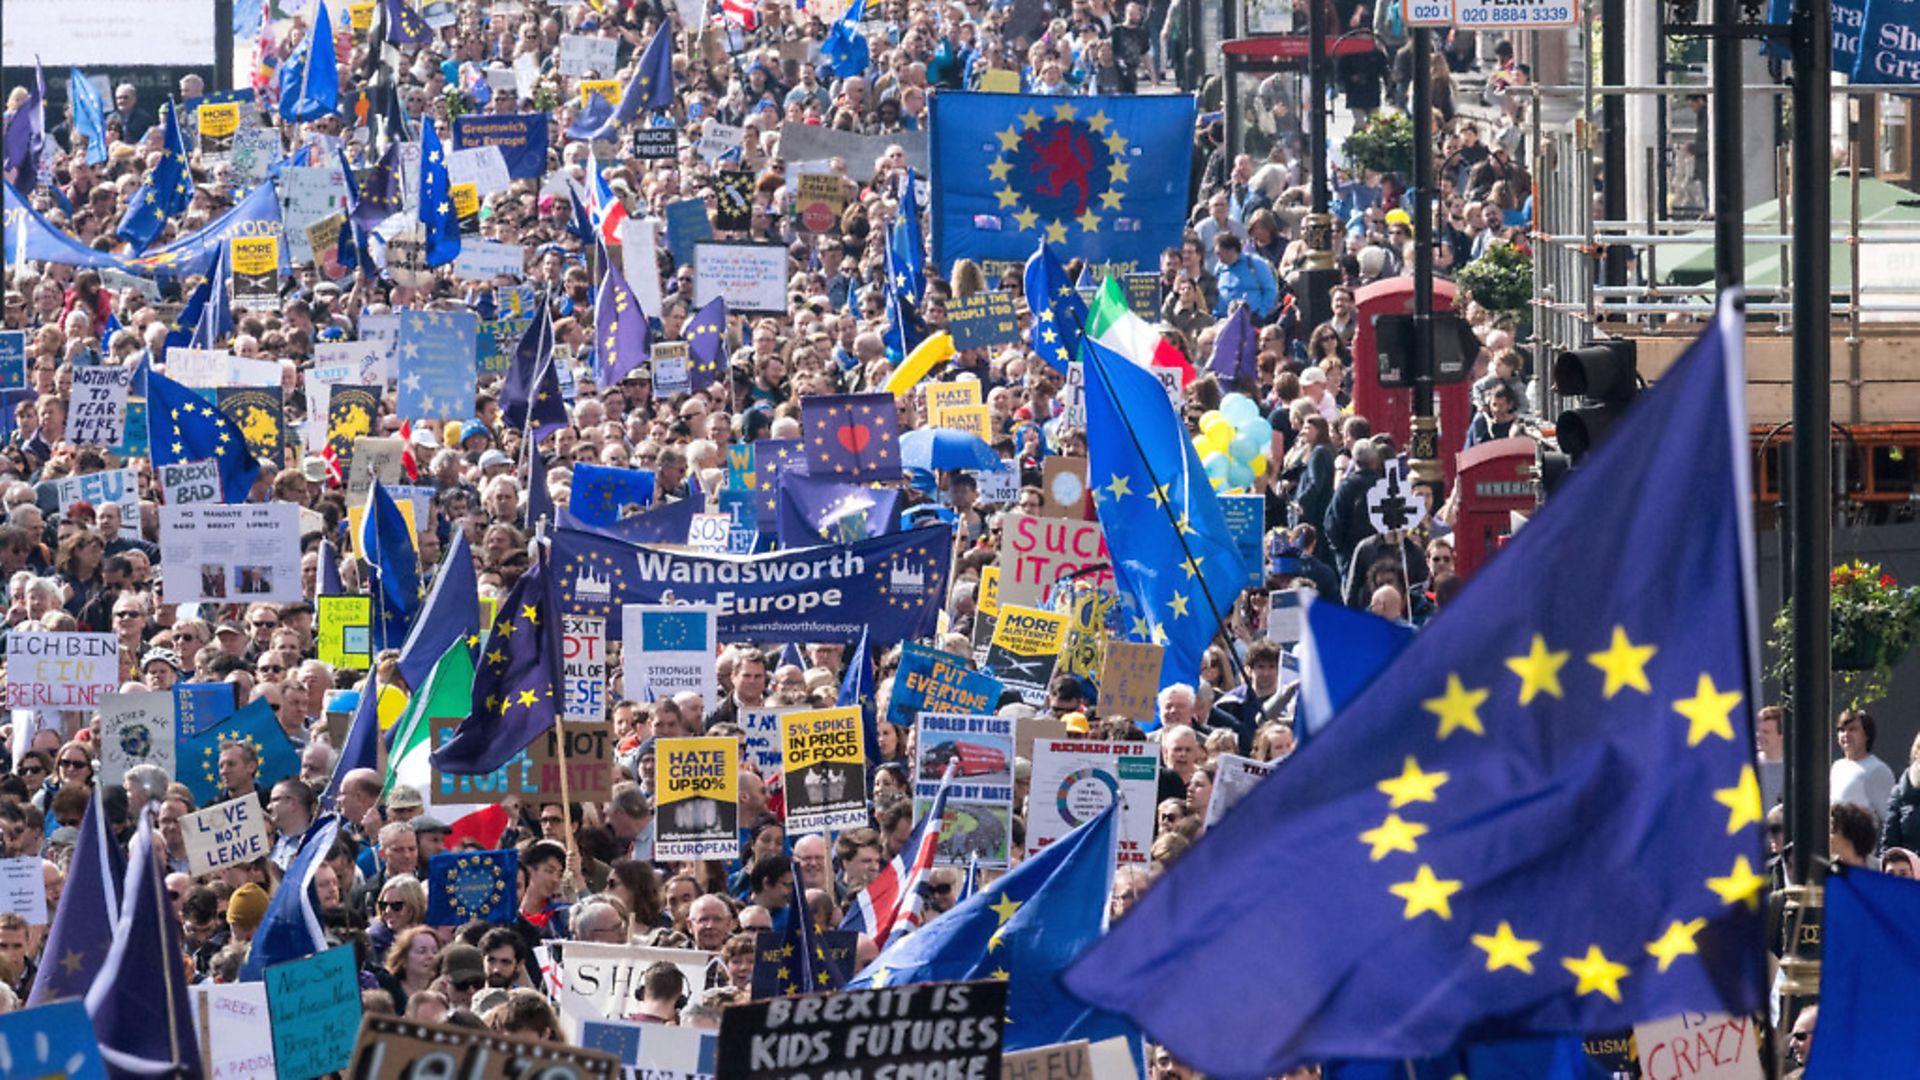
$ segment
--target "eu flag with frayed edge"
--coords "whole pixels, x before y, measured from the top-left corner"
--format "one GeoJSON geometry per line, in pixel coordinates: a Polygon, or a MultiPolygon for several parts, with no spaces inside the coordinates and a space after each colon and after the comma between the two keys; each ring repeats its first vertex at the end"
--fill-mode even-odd
{"type": "Polygon", "coordinates": [[[1750,720],[1758,666],[1741,310],[1730,294],[1711,326],[1503,551],[1328,726],[1189,851],[1064,978],[1068,991],[1090,1004],[1125,1012],[1184,1063],[1224,1080],[1275,1075],[1300,1062],[1341,1058],[1423,1058],[1482,1040],[1614,1030],[1685,1011],[1751,1012],[1764,1002],[1762,815],[1750,720]],[[1671,484],[1673,462],[1687,461],[1689,484],[1671,484]],[[1238,1012],[1207,1007],[1217,1000],[1246,1003],[1238,1012]]]}
{"type": "Polygon", "coordinates": [[[26,1003],[35,1006],[65,998],[85,997],[104,963],[113,939],[101,931],[110,925],[120,910],[120,895],[126,872],[126,862],[116,841],[109,833],[101,788],[96,785],[88,804],[46,939],[42,959],[26,1003]]]}
{"type": "Polygon", "coordinates": [[[155,466],[208,459],[215,460],[222,483],[222,502],[233,504],[246,502],[262,468],[248,447],[246,439],[225,415],[190,389],[156,372],[149,371],[147,376],[150,455],[155,466]]]}
{"type": "Polygon", "coordinates": [[[1914,987],[1920,986],[1920,943],[1913,931],[1920,923],[1920,882],[1865,870],[1851,869],[1827,878],[1819,1021],[1805,1075],[1810,1080],[1908,1075],[1920,1059],[1920,1027],[1913,1018],[1914,987]]]}
{"type": "Polygon", "coordinates": [[[361,523],[359,545],[362,558],[372,567],[375,587],[375,645],[376,649],[397,648],[405,641],[412,617],[420,605],[421,593],[417,552],[410,527],[384,484],[376,478],[361,523]]]}
{"type": "Polygon", "coordinates": [[[328,813],[320,815],[303,835],[279,885],[272,892],[269,905],[255,933],[239,981],[262,981],[266,968],[324,951],[328,946],[322,909],[314,879],[333,847],[342,823],[338,816],[328,813]]]}
{"type": "Polygon", "coordinates": [[[560,611],[553,594],[551,569],[544,551],[539,561],[524,574],[501,603],[475,674],[470,714],[431,756],[433,767],[446,774],[469,775],[492,773],[550,729],[564,701],[560,679],[560,611]]]}
{"type": "Polygon", "coordinates": [[[1196,682],[1203,654],[1246,580],[1239,551],[1196,450],[1155,376],[1089,338],[1081,342],[1085,364],[1089,482],[1119,588],[1134,604],[1130,637],[1163,644],[1162,685],[1196,682]]]}
{"type": "MultiPolygon", "coordinates": [[[[892,941],[847,987],[853,989],[936,982],[996,979],[1008,982],[1004,1049],[1011,1051],[1082,1039],[1093,1041],[1124,1035],[1137,1045],[1138,1034],[1124,1016],[1090,1007],[1060,990],[1058,974],[1102,935],[1115,862],[1118,801],[979,892],[905,937],[892,941]]],[[[1209,998],[1195,1003],[1217,1013],[1219,999],[1209,998]]]]}
{"type": "Polygon", "coordinates": [[[1026,263],[1023,278],[1024,298],[1032,317],[1028,345],[1059,372],[1067,373],[1070,361],[1079,359],[1079,346],[1088,312],[1087,303],[1069,278],[1065,267],[1042,239],[1026,263]]]}
{"type": "Polygon", "coordinates": [[[1004,263],[1024,263],[1037,241],[1068,246],[1091,264],[1114,274],[1155,270],[1160,251],[1179,243],[1188,206],[1189,166],[1187,155],[1166,148],[1190,146],[1195,118],[1194,98],[1183,95],[1061,97],[948,91],[932,96],[929,109],[935,265],[947,266],[959,259],[1004,263]]]}
{"type": "Polygon", "coordinates": [[[175,105],[171,103],[164,106],[164,135],[161,160],[129,202],[129,208],[116,229],[116,235],[130,244],[136,254],[142,253],[157,240],[170,219],[180,214],[187,208],[194,190],[184,140],[178,124],[175,105]]]}

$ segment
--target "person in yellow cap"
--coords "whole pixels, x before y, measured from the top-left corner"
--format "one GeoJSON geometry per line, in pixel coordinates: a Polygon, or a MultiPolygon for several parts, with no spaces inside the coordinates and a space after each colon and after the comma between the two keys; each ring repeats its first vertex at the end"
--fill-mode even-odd
{"type": "Polygon", "coordinates": [[[1397,224],[1411,228],[1413,222],[1410,215],[1405,209],[1395,208],[1385,214],[1385,223],[1390,226],[1397,224]]]}
{"type": "Polygon", "coordinates": [[[269,906],[269,894],[257,884],[248,883],[235,890],[228,900],[227,921],[232,933],[232,940],[236,942],[250,942],[269,906]]]}
{"type": "Polygon", "coordinates": [[[1089,721],[1085,713],[1076,711],[1067,713],[1061,718],[1064,726],[1068,733],[1078,736],[1085,736],[1089,734],[1089,721]]]}

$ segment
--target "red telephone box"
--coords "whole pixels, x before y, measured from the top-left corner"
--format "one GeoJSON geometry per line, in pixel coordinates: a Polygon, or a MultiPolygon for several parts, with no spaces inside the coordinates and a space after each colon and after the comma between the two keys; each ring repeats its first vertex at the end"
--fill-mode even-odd
{"type": "Polygon", "coordinates": [[[1459,506],[1453,537],[1456,556],[1456,572],[1465,578],[1494,554],[1500,540],[1510,532],[1512,512],[1532,513],[1538,505],[1538,486],[1533,474],[1536,455],[1535,440],[1521,435],[1481,443],[1458,453],[1459,506]]]}
{"type": "MultiPolygon", "coordinates": [[[[1382,280],[1362,287],[1355,292],[1358,325],[1352,349],[1354,358],[1353,413],[1369,420],[1375,433],[1391,433],[1398,448],[1406,449],[1411,431],[1413,388],[1380,386],[1373,317],[1384,314],[1412,314],[1414,281],[1406,275],[1382,280]]],[[[1455,480],[1457,451],[1464,443],[1472,418],[1469,381],[1435,386],[1435,397],[1440,419],[1439,442],[1444,484],[1449,492],[1455,480]]],[[[1451,312],[1455,290],[1453,283],[1437,278],[1433,283],[1433,312],[1451,312]]]]}

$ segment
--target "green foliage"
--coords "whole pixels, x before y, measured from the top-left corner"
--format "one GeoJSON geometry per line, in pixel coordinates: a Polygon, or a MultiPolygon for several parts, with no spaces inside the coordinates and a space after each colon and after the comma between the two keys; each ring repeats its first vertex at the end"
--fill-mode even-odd
{"type": "Polygon", "coordinates": [[[1396,111],[1381,110],[1369,118],[1366,124],[1354,131],[1342,144],[1346,158],[1356,167],[1382,173],[1395,173],[1405,176],[1410,175],[1413,164],[1413,126],[1410,116],[1396,111]]]}
{"type": "Polygon", "coordinates": [[[1482,256],[1459,270],[1454,277],[1456,285],[1487,310],[1514,315],[1518,319],[1527,318],[1533,295],[1533,260],[1531,254],[1506,244],[1495,244],[1488,247],[1482,256]]]}
{"type": "MultiPolygon", "coordinates": [[[[1878,565],[1854,561],[1835,568],[1830,575],[1831,645],[1835,704],[1858,709],[1885,698],[1891,686],[1893,666],[1920,640],[1920,587],[1903,587],[1878,565]]],[[[1792,641],[1793,606],[1790,600],[1775,618],[1769,643],[1777,658],[1766,673],[1789,688],[1794,664],[1792,641]]]]}

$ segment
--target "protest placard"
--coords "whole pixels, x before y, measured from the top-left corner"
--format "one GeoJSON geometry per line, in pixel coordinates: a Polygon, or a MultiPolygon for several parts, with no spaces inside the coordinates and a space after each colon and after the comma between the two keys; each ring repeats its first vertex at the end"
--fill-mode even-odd
{"type": "Polygon", "coordinates": [[[1642,1077],[1664,1080],[1760,1080],[1762,1073],[1760,1036],[1751,1017],[1715,1012],[1688,1012],[1663,1019],[1633,1025],[1633,1038],[1642,1077]]]}
{"type": "Polygon", "coordinates": [[[199,683],[177,682],[172,690],[177,731],[182,738],[201,735],[231,717],[238,707],[236,686],[229,683],[199,683]]]}
{"type": "Polygon", "coordinates": [[[264,982],[243,983],[203,983],[190,987],[190,997],[208,1080],[275,1080],[272,1034],[264,982]]]}
{"type": "Polygon", "coordinates": [[[853,171],[866,168],[897,145],[905,153],[907,165],[916,169],[923,178],[929,169],[928,139],[926,131],[901,131],[869,135],[837,129],[829,125],[786,122],[780,128],[779,155],[788,162],[842,160],[853,171]]]}
{"type": "Polygon", "coordinates": [[[662,288],[659,271],[658,248],[661,221],[652,217],[628,220],[620,229],[622,270],[642,312],[650,318],[662,313],[662,288]]]}
{"type": "Polygon", "coordinates": [[[1038,1047],[1021,1051],[1008,1051],[1003,1055],[1000,1080],[1136,1080],[1139,1074],[1133,1063],[1133,1051],[1125,1037],[1116,1037],[1090,1044],[1084,1040],[1038,1047]]]}
{"type": "MultiPolygon", "coordinates": [[[[695,148],[700,157],[710,164],[743,146],[745,132],[743,127],[710,120],[695,142],[695,148]]],[[[723,194],[721,201],[723,207],[727,200],[723,194]]],[[[719,183],[723,188],[726,182],[722,179],[719,183]]]]}
{"type": "Polygon", "coordinates": [[[1111,587],[1113,577],[1100,524],[1059,517],[1041,517],[1018,512],[1004,513],[999,562],[1001,568],[999,603],[1027,606],[1038,605],[1048,587],[1063,578],[1089,571],[1082,579],[1097,587],[1111,587]]]}
{"type": "Polygon", "coordinates": [[[678,130],[671,127],[634,127],[629,132],[629,155],[644,160],[662,160],[676,157],[679,149],[678,130]]]}
{"type": "Polygon", "coordinates": [[[867,818],[861,709],[857,705],[825,709],[788,711],[782,718],[786,826],[789,833],[817,832],[865,825],[867,818]]]}
{"type": "Polygon", "coordinates": [[[241,121],[241,108],[238,102],[200,104],[196,110],[199,139],[198,150],[202,159],[215,160],[224,158],[231,149],[234,135],[239,129],[241,121]]]}
{"type": "MultiPolygon", "coordinates": [[[[432,796],[437,803],[495,805],[515,797],[527,803],[558,798],[562,791],[558,737],[551,728],[493,772],[479,775],[445,774],[436,769],[431,772],[432,796]]],[[[615,779],[608,741],[610,733],[605,725],[588,724],[567,727],[566,791],[574,801],[609,800],[615,779]]],[[[464,716],[428,718],[431,745],[437,750],[458,726],[464,716]]]]}
{"type": "Polygon", "coordinates": [[[975,478],[978,488],[979,503],[1006,506],[1016,502],[1021,481],[1019,465],[1015,462],[1008,461],[993,469],[971,469],[966,471],[975,478]]]}
{"type": "Polygon", "coordinates": [[[352,1060],[362,1015],[354,946],[340,945],[306,958],[268,967],[265,973],[269,1018],[272,1028],[276,1069],[282,1080],[309,1080],[346,1068],[352,1060]]]}
{"type": "Polygon", "coordinates": [[[279,301],[280,277],[279,237],[271,235],[263,236],[235,236],[230,239],[230,264],[232,271],[232,301],[235,308],[246,310],[271,310],[277,308],[279,301]]]}
{"type": "Polygon", "coordinates": [[[946,408],[971,406],[983,404],[981,383],[973,378],[962,380],[927,384],[925,394],[928,415],[935,414],[946,408]]]}
{"type": "Polygon", "coordinates": [[[455,184],[471,184],[481,196],[490,195],[506,189],[512,184],[513,177],[508,167],[503,147],[497,143],[459,149],[448,155],[449,180],[455,184]]]}
{"type": "Polygon", "coordinates": [[[231,424],[241,432],[249,449],[266,470],[270,470],[284,458],[284,412],[276,365],[274,384],[269,386],[244,386],[222,387],[216,391],[218,408],[231,424]]]}
{"type": "Polygon", "coordinates": [[[581,79],[577,85],[582,109],[591,108],[591,97],[598,96],[605,99],[609,105],[618,105],[621,99],[623,86],[619,79],[581,79]]]}
{"type": "Polygon", "coordinates": [[[1154,832],[1158,761],[1146,743],[1081,739],[1038,740],[1033,747],[1031,796],[1026,827],[1026,852],[1029,857],[1094,817],[1117,800],[1121,805],[1117,823],[1119,833],[1117,861],[1121,864],[1147,865],[1154,832]]]}
{"type": "Polygon", "coordinates": [[[101,740],[99,755],[103,781],[110,784],[122,783],[127,769],[135,764],[150,763],[160,767],[171,777],[176,771],[175,763],[176,729],[174,695],[168,691],[134,691],[103,694],[100,702],[101,740]]]}
{"type": "Polygon", "coordinates": [[[98,708],[103,697],[117,690],[119,683],[119,641],[113,633],[31,631],[16,628],[6,636],[6,706],[11,709],[33,709],[98,708]]]}
{"type": "Polygon", "coordinates": [[[786,306],[787,250],[778,245],[728,243],[697,243],[695,247],[694,307],[700,307],[716,296],[724,296],[729,313],[760,313],[783,314],[786,306]]]}
{"type": "Polygon", "coordinates": [[[425,881],[430,895],[426,923],[435,926],[461,926],[473,921],[510,925],[517,916],[518,886],[518,850],[507,849],[491,851],[459,851],[437,854],[430,858],[425,881]]]}
{"type": "Polygon", "coordinates": [[[715,1030],[619,1019],[582,1021],[577,1043],[584,1048],[613,1054],[625,1067],[628,1075],[653,1080],[712,1080],[717,1038],[715,1030]]]}
{"type": "Polygon", "coordinates": [[[913,726],[921,712],[986,713],[996,709],[1003,689],[1001,682],[989,675],[973,671],[967,658],[908,641],[902,643],[900,660],[892,680],[885,721],[900,726],[913,726]]]}
{"type": "Polygon", "coordinates": [[[1002,606],[989,647],[986,665],[1008,688],[1017,691],[1028,704],[1041,705],[1046,702],[1046,689],[1064,641],[1068,619],[1066,615],[1008,603],[1003,594],[1002,606]]]}
{"type": "Polygon", "coordinates": [[[357,1080],[418,1080],[427,1076],[458,1077],[462,1080],[517,1080],[535,1076],[543,1080],[617,1080],[623,1074],[619,1059],[608,1053],[575,1048],[560,1042],[519,1038],[483,1028],[409,1020],[387,1015],[368,1015],[360,1029],[347,1074],[357,1080]]]}
{"type": "Polygon", "coordinates": [[[687,544],[692,550],[724,555],[728,549],[728,537],[732,527],[732,518],[730,514],[710,513],[697,513],[693,515],[687,538],[687,544]]]}
{"type": "Polygon", "coordinates": [[[23,388],[26,384],[25,332],[20,330],[2,330],[0,334],[0,389],[23,388]]]}
{"type": "Polygon", "coordinates": [[[666,962],[678,967],[695,993],[708,985],[708,970],[718,971],[715,955],[699,950],[576,941],[554,941],[547,945],[552,970],[547,981],[564,1025],[578,1040],[583,1022],[625,1018],[632,1013],[643,973],[655,963],[666,962]]]}
{"type": "Polygon", "coordinates": [[[987,348],[1020,342],[1019,319],[1012,296],[1007,293],[985,291],[949,301],[945,310],[955,349],[987,348]]]}
{"type": "Polygon", "coordinates": [[[715,1080],[816,1080],[821,1076],[854,1077],[965,1077],[974,1080],[999,1080],[1008,984],[990,980],[838,992],[824,999],[782,997],[731,1006],[722,1012],[715,1080]],[[950,1032],[950,1040],[887,1038],[880,1032],[906,1029],[950,1032]],[[887,1018],[877,1027],[870,1017],[887,1018]]]}
{"type": "Polygon", "coordinates": [[[72,373],[72,385],[66,432],[68,441],[80,446],[112,447],[120,442],[123,436],[129,392],[134,372],[132,367],[101,366],[76,368],[72,373]]]}
{"type": "Polygon", "coordinates": [[[1306,597],[1304,589],[1271,590],[1268,594],[1268,608],[1265,633],[1268,640],[1285,645],[1299,641],[1304,637],[1306,625],[1306,597]]]}
{"type": "Polygon", "coordinates": [[[1088,488],[1088,462],[1087,458],[1052,455],[1043,463],[1041,488],[1043,497],[1040,515],[1083,520],[1086,515],[1086,500],[1088,488]]]}
{"type": "Polygon", "coordinates": [[[728,859],[737,856],[739,847],[737,798],[739,763],[739,741],[732,737],[659,738],[656,743],[656,859],[728,859]]]}
{"type": "Polygon", "coordinates": [[[608,704],[606,680],[605,620],[599,617],[563,616],[562,654],[565,716],[568,721],[605,721],[608,704]]]}
{"type": "Polygon", "coordinates": [[[280,161],[283,155],[280,133],[276,129],[244,125],[233,135],[228,161],[234,185],[244,189],[264,182],[274,164],[280,161]]]}
{"type": "Polygon", "coordinates": [[[715,234],[705,199],[691,198],[668,203],[664,211],[669,251],[676,265],[688,265],[694,261],[696,245],[712,239],[715,234]]]}
{"type": "Polygon", "coordinates": [[[622,606],[623,674],[624,696],[629,700],[665,699],[686,690],[710,696],[716,680],[717,605],[660,606],[631,604],[622,606]]]}
{"type": "Polygon", "coordinates": [[[931,426],[965,432],[991,445],[993,438],[992,417],[986,405],[947,406],[931,413],[931,426]]]}
{"type": "Polygon", "coordinates": [[[161,506],[162,594],[169,604],[227,602],[289,602],[302,599],[299,508],[291,503],[279,502],[262,504],[161,506]]]}
{"type": "Polygon", "coordinates": [[[577,78],[593,73],[607,75],[615,70],[619,38],[577,34],[561,34],[558,68],[561,75],[577,78]]]}
{"type": "Polygon", "coordinates": [[[190,875],[197,877],[229,866],[254,861],[270,854],[264,811],[256,798],[248,795],[215,805],[189,815],[181,821],[182,836],[185,843],[190,875]]]}
{"type": "Polygon", "coordinates": [[[84,502],[96,509],[108,503],[117,504],[121,510],[121,537],[136,538],[140,536],[139,492],[138,471],[132,467],[116,469],[65,477],[54,482],[55,505],[63,509],[75,502],[84,502]]]}
{"type": "Polygon", "coordinates": [[[1098,683],[1100,709],[1102,717],[1117,716],[1124,717],[1143,725],[1150,723],[1157,714],[1157,699],[1164,648],[1159,644],[1106,639],[1098,683]]]}
{"type": "Polygon", "coordinates": [[[797,176],[797,197],[794,203],[794,214],[803,231],[815,235],[833,234],[839,231],[840,219],[845,207],[847,182],[843,177],[830,174],[804,173],[797,176]]]}
{"type": "Polygon", "coordinates": [[[316,651],[320,661],[342,669],[367,670],[371,660],[372,598],[368,596],[321,596],[316,599],[316,651]]]}
{"type": "Polygon", "coordinates": [[[983,867],[1006,867],[1009,863],[1013,790],[1014,722],[1010,717],[923,713],[919,721],[914,789],[916,819],[924,818],[949,766],[954,770],[935,860],[946,865],[965,865],[975,856],[983,867]]]}
{"type": "Polygon", "coordinates": [[[221,489],[217,463],[211,460],[205,460],[156,466],[165,503],[171,505],[183,505],[218,502],[220,498],[221,489]]]}
{"type": "Polygon", "coordinates": [[[337,161],[330,165],[308,166],[290,165],[282,169],[275,186],[280,199],[289,258],[294,263],[315,262],[316,254],[308,235],[308,229],[315,224],[336,215],[344,215],[349,211],[347,174],[345,170],[337,161]]]}
{"type": "Polygon", "coordinates": [[[450,185],[449,195],[455,216],[461,220],[462,231],[472,232],[468,219],[474,218],[479,209],[479,193],[475,184],[468,183],[450,185]]]}
{"type": "Polygon", "coordinates": [[[456,277],[487,281],[502,278],[518,280],[524,276],[525,264],[525,250],[523,246],[476,238],[465,239],[455,262],[456,277]]]}
{"type": "Polygon", "coordinates": [[[392,485],[400,482],[404,470],[403,458],[407,448],[405,442],[399,438],[363,437],[354,438],[352,453],[352,468],[347,478],[347,501],[349,506],[363,506],[370,497],[373,484],[376,478],[383,484],[392,485]]]}
{"type": "Polygon", "coordinates": [[[38,854],[34,855],[0,859],[0,913],[20,915],[30,926],[42,926],[48,923],[43,861],[38,854]]]}
{"type": "Polygon", "coordinates": [[[1265,530],[1266,496],[1259,494],[1219,495],[1218,500],[1244,571],[1244,586],[1258,588],[1265,581],[1265,565],[1262,546],[1265,530]]]}
{"type": "Polygon", "coordinates": [[[1257,784],[1274,770],[1275,763],[1258,761],[1240,755],[1223,753],[1216,758],[1216,770],[1205,818],[1206,825],[1210,827],[1219,822],[1232,807],[1247,796],[1257,784]]]}

